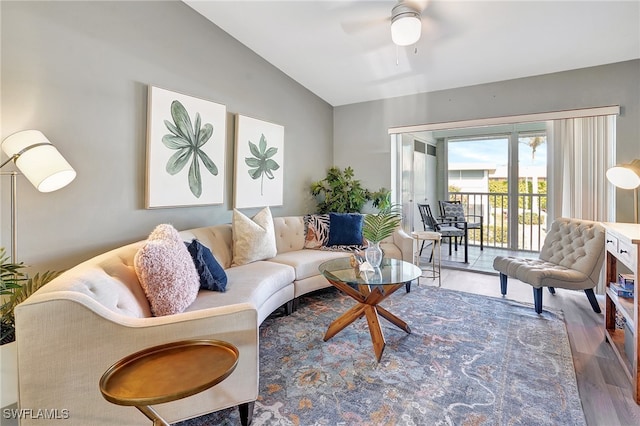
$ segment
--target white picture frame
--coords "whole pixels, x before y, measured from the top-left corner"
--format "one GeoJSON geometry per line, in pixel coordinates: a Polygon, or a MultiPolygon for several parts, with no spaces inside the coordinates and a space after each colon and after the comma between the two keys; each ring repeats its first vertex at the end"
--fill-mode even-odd
{"type": "Polygon", "coordinates": [[[283,205],[284,179],[284,126],[242,115],[237,113],[236,118],[235,169],[234,182],[234,209],[283,205]]]}
{"type": "Polygon", "coordinates": [[[145,208],[157,208],[221,204],[224,200],[226,149],[226,106],[218,103],[149,85],[148,106],[146,176],[145,208]],[[200,139],[195,153],[193,149],[196,136],[200,139]]]}

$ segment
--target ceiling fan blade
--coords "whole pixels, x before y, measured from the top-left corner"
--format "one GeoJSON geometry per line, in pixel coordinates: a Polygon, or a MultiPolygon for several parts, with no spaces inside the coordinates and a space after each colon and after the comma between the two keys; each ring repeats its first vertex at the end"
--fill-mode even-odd
{"type": "Polygon", "coordinates": [[[341,22],[341,26],[344,31],[348,34],[355,34],[363,32],[377,29],[381,26],[390,25],[390,17],[381,17],[379,18],[370,19],[354,20],[341,22]]]}

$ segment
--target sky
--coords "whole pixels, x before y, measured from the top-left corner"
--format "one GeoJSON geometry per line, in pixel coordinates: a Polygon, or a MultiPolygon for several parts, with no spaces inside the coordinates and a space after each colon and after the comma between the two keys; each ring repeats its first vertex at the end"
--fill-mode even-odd
{"type": "MultiPolygon", "coordinates": [[[[508,162],[508,139],[504,138],[502,139],[495,139],[477,140],[466,142],[454,142],[450,141],[448,145],[448,159],[449,163],[472,163],[493,164],[497,166],[506,166],[508,162]]],[[[525,143],[519,143],[519,157],[522,166],[546,166],[547,144],[546,142],[536,148],[535,160],[532,160],[532,149],[525,143]]],[[[528,142],[528,138],[523,138],[521,142],[528,142]]]]}

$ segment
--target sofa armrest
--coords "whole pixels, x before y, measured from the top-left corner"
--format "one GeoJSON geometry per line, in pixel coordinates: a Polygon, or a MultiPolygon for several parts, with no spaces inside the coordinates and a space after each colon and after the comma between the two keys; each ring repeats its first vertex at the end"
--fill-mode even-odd
{"type": "MultiPolygon", "coordinates": [[[[148,420],[132,407],[117,406],[108,402],[101,395],[98,384],[101,376],[111,365],[127,355],[149,347],[175,341],[194,339],[215,339],[230,342],[238,348],[240,355],[236,369],[228,378],[213,388],[191,397],[153,407],[170,423],[256,400],[258,393],[258,332],[257,311],[252,304],[240,304],[207,309],[162,317],[140,318],[127,317],[108,310],[87,295],[65,291],[35,295],[16,308],[16,327],[18,358],[19,388],[19,406],[24,409],[54,408],[68,410],[69,417],[64,424],[77,425],[148,424],[148,420]]],[[[23,419],[22,425],[32,424],[29,419],[23,419]]]]}
{"type": "Polygon", "coordinates": [[[414,242],[413,238],[409,235],[402,229],[398,228],[393,234],[393,241],[395,245],[399,248],[402,253],[402,259],[407,262],[413,263],[413,248],[414,242]]]}

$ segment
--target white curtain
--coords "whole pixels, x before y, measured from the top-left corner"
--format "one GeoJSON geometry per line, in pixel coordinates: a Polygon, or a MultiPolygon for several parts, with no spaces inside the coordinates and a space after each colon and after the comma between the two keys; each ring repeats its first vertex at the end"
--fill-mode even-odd
{"type": "MultiPolygon", "coordinates": [[[[548,168],[551,179],[548,197],[552,201],[549,206],[549,218],[566,217],[599,221],[615,221],[615,189],[607,180],[605,174],[607,169],[615,165],[615,137],[616,115],[554,120],[552,126],[552,151],[548,168]]],[[[595,290],[599,294],[603,294],[605,290],[604,266],[601,272],[599,283],[595,290]]]]}
{"type": "Polygon", "coordinates": [[[550,218],[565,217],[599,221],[615,221],[615,192],[607,180],[605,174],[607,169],[615,165],[615,137],[616,115],[554,120],[552,124],[552,153],[549,166],[549,174],[552,178],[549,198],[553,201],[550,206],[550,218]]]}

